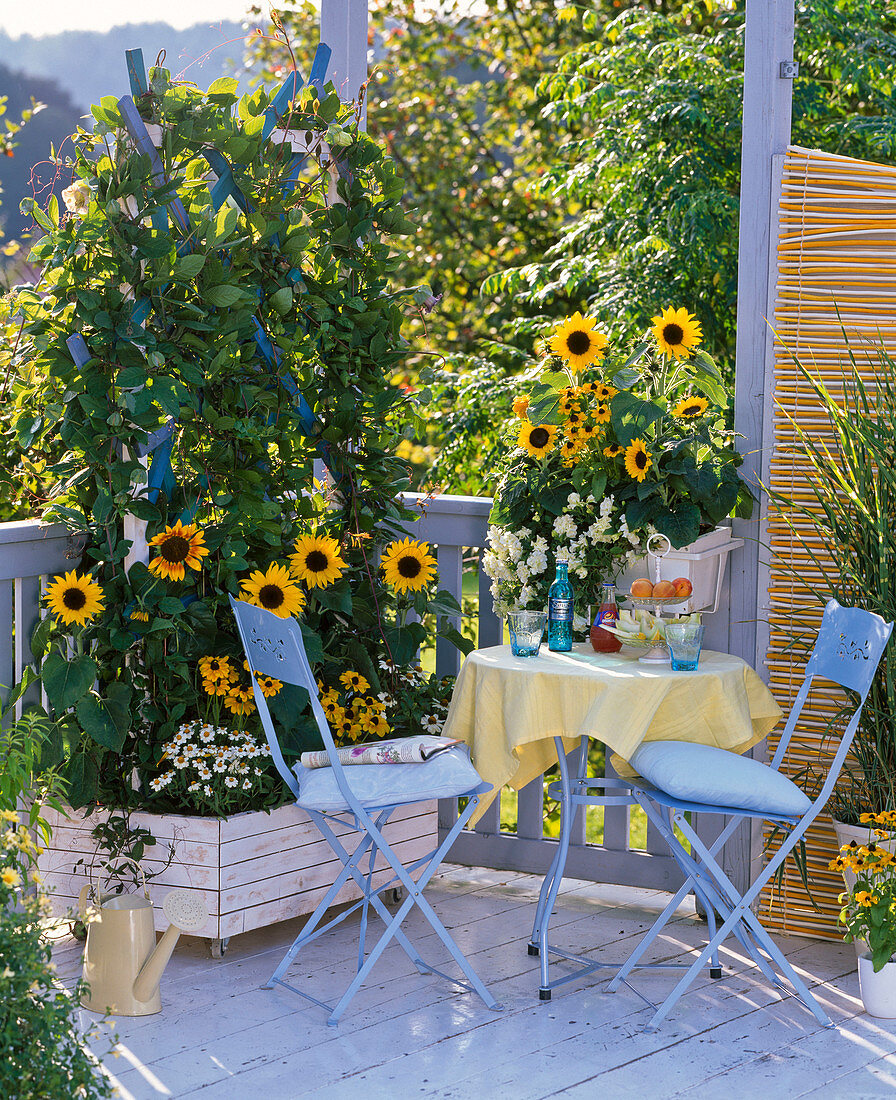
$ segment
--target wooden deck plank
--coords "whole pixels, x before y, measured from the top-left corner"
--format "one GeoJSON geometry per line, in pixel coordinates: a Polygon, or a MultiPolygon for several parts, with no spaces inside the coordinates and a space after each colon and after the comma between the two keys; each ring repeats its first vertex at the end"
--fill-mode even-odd
{"type": "MultiPolygon", "coordinates": [[[[790,961],[812,983],[828,983],[818,993],[843,1030],[823,1030],[799,1003],[783,999],[742,963],[736,943],[722,958],[734,971],[722,982],[699,979],[656,1035],[641,1032],[648,1011],[631,990],[605,995],[605,980],[596,974],[561,987],[550,1003],[537,1001],[539,960],[525,953],[539,879],[509,872],[449,867],[426,891],[431,901],[505,1011],[497,1014],[437,978],[418,975],[400,948],[388,947],[368,986],[358,993],[338,1028],[327,1027],[324,1013],[284,989],[260,989],[302,923],[295,920],[237,937],[223,961],[212,961],[197,940],[183,939],[163,981],[163,1012],[155,1016],[116,1020],[122,1057],[107,1060],[126,1100],[172,1097],[337,1100],[341,1098],[451,1100],[513,1096],[514,1100],[539,1100],[553,1096],[629,1098],[707,1095],[721,1100],[740,1095],[847,1095],[823,1089],[840,1082],[852,1097],[893,1095],[896,1025],[859,1015],[854,953],[848,946],[781,937],[790,961]]],[[[662,907],[666,895],[569,881],[558,899],[551,939],[569,949],[621,961],[662,907]]],[[[354,915],[310,947],[289,974],[298,986],[324,991],[349,982],[358,920],[354,915]]],[[[706,931],[686,902],[656,946],[659,958],[700,946],[706,931]]],[[[444,947],[414,910],[404,927],[434,965],[445,962],[444,947]]],[[[671,987],[669,972],[638,975],[638,987],[655,1000],[671,987]]],[[[65,977],[75,974],[78,950],[64,936],[56,946],[65,977]]]]}

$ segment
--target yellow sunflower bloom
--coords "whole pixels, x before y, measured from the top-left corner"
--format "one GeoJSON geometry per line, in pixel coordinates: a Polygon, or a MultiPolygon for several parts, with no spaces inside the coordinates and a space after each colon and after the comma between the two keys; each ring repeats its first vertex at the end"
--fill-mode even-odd
{"type": "Polygon", "coordinates": [[[341,577],[346,567],[345,561],[341,558],[339,545],[335,539],[329,537],[305,536],[294,542],[295,553],[290,556],[291,570],[300,580],[304,580],[310,587],[326,587],[341,577]]]}
{"type": "Polygon", "coordinates": [[[678,418],[685,419],[693,419],[702,416],[710,405],[705,398],[697,396],[690,396],[680,399],[672,410],[672,415],[678,418]]]}
{"type": "Polygon", "coordinates": [[[553,425],[532,425],[527,422],[521,426],[517,441],[518,445],[523,448],[534,458],[541,458],[548,454],[553,448],[558,429],[553,425]]]}
{"type": "Polygon", "coordinates": [[[591,317],[584,317],[577,311],[572,317],[562,323],[555,331],[549,342],[550,351],[566,360],[572,371],[577,373],[589,365],[602,359],[609,340],[605,335],[595,330],[596,320],[591,317]]]}
{"type": "Polygon", "coordinates": [[[702,331],[700,323],[684,308],[676,310],[670,307],[661,314],[652,318],[654,326],[653,333],[659,351],[670,358],[681,359],[688,359],[691,353],[702,341],[702,331]]]}
{"type": "Polygon", "coordinates": [[[357,692],[363,692],[369,690],[370,684],[363,676],[354,671],[345,671],[339,678],[341,683],[348,689],[357,692]]]}
{"type": "Polygon", "coordinates": [[[526,420],[530,399],[529,395],[518,395],[513,402],[513,412],[520,420],[526,420]]]}
{"type": "Polygon", "coordinates": [[[236,679],[238,674],[231,664],[228,657],[205,656],[198,661],[198,667],[203,678],[213,681],[227,681],[236,679]]]}
{"type": "Polygon", "coordinates": [[[258,570],[252,572],[248,580],[242,582],[241,598],[252,604],[263,608],[282,618],[286,618],[301,611],[305,604],[305,596],[288,569],[276,563],[272,563],[264,573],[258,570]]]}
{"type": "Polygon", "coordinates": [[[54,578],[46,590],[45,599],[51,613],[64,625],[78,624],[82,626],[103,609],[103,590],[89,574],[80,575],[73,571],[54,578]]]}
{"type": "Polygon", "coordinates": [[[437,565],[436,560],[429,551],[428,545],[408,538],[400,541],[394,541],[386,547],[381,564],[385,582],[399,592],[420,590],[426,587],[436,574],[437,565]]]}
{"type": "Polygon", "coordinates": [[[204,545],[204,533],[194,524],[183,525],[180,520],[172,526],[166,526],[165,530],[150,540],[149,545],[158,547],[158,553],[149,564],[149,570],[159,576],[178,581],[184,580],[186,575],[185,566],[198,571],[202,566],[202,558],[210,553],[204,545]]]}
{"type": "Polygon", "coordinates": [[[131,621],[149,622],[149,613],[143,610],[135,610],[130,613],[129,617],[131,621]]]}
{"type": "Polygon", "coordinates": [[[652,458],[644,443],[641,439],[634,439],[625,451],[625,468],[629,475],[637,481],[642,482],[653,463],[652,458]]]}

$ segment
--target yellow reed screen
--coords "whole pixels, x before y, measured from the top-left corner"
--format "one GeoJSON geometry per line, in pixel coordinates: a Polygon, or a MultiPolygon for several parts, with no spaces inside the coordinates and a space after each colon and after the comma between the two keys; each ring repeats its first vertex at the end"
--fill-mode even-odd
{"type": "MultiPolygon", "coordinates": [[[[862,376],[874,377],[876,356],[866,342],[882,343],[896,355],[896,167],[791,146],[785,158],[779,212],[778,273],[774,312],[774,409],[770,485],[791,497],[809,503],[814,499],[800,455],[792,448],[794,429],[788,418],[832,444],[827,421],[812,390],[799,373],[793,357],[822,377],[832,395],[842,391],[843,370],[849,366],[844,330],[862,376]]],[[[799,541],[809,542],[824,564],[823,539],[813,524],[797,519],[798,539],[782,515],[770,511],[768,526],[771,567],[769,584],[770,634],[767,656],[771,690],[787,713],[802,680],[805,650],[788,648],[796,632],[811,638],[821,617],[821,603],[814,594],[820,571],[799,541]]],[[[769,887],[761,900],[760,918],[771,930],[840,939],[837,918],[843,878],[826,867],[836,853],[836,838],[829,818],[820,818],[807,836],[807,857],[811,898],[806,893],[798,872],[789,858],[780,891],[769,887]]],[[[801,770],[824,763],[830,748],[829,724],[837,708],[834,692],[821,690],[809,697],[805,722],[795,736],[784,770],[802,781],[801,770]]],[[[777,746],[774,733],[769,740],[769,756],[777,746]]]]}

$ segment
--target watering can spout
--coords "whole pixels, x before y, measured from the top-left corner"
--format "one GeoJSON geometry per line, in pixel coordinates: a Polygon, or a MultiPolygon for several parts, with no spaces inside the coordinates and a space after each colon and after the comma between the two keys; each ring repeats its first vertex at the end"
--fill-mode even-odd
{"type": "Polygon", "coordinates": [[[194,893],[182,890],[173,890],[164,898],[163,907],[166,916],[171,923],[144,963],[133,985],[133,996],[140,1002],[149,1002],[157,992],[164,971],[182,932],[196,931],[204,925],[209,917],[202,899],[194,893]]]}

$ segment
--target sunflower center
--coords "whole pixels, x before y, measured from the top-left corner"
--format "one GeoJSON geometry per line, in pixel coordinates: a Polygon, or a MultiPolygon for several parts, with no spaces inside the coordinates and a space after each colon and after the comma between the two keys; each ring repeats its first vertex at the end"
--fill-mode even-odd
{"type": "Polygon", "coordinates": [[[699,404],[692,404],[684,407],[682,411],[684,416],[694,416],[699,415],[701,408],[699,404]]]}
{"type": "Polygon", "coordinates": [[[666,342],[671,346],[673,346],[681,344],[684,336],[684,332],[681,326],[676,323],[668,323],[663,330],[663,336],[666,342]]]}
{"type": "Polygon", "coordinates": [[[61,601],[68,611],[79,611],[85,606],[87,599],[85,592],[80,588],[73,587],[65,590],[61,601]]]}
{"type": "Polygon", "coordinates": [[[422,563],[416,558],[412,556],[404,556],[397,562],[397,571],[404,579],[414,579],[419,575],[422,569],[422,563]]]}
{"type": "Polygon", "coordinates": [[[647,466],[648,455],[643,451],[638,451],[634,457],[635,464],[639,470],[644,470],[647,466]]]}
{"type": "Polygon", "coordinates": [[[566,342],[568,351],[573,355],[579,356],[587,353],[591,346],[591,339],[588,333],[582,330],[576,330],[568,334],[566,342]]]}
{"type": "Polygon", "coordinates": [[[273,610],[280,607],[284,603],[285,595],[283,590],[279,585],[273,584],[265,584],[259,590],[258,596],[261,606],[269,610],[273,610]]]}
{"type": "Polygon", "coordinates": [[[529,437],[530,443],[533,447],[539,449],[544,447],[549,442],[550,436],[548,431],[542,427],[537,427],[532,430],[529,437]]]}
{"type": "Polygon", "coordinates": [[[317,573],[326,571],[329,565],[329,558],[323,551],[315,549],[310,551],[307,555],[305,561],[306,569],[312,572],[317,573]]]}
{"type": "Polygon", "coordinates": [[[184,561],[189,555],[190,545],[189,541],[185,538],[179,535],[170,535],[160,547],[161,556],[169,563],[179,563],[184,561]]]}

